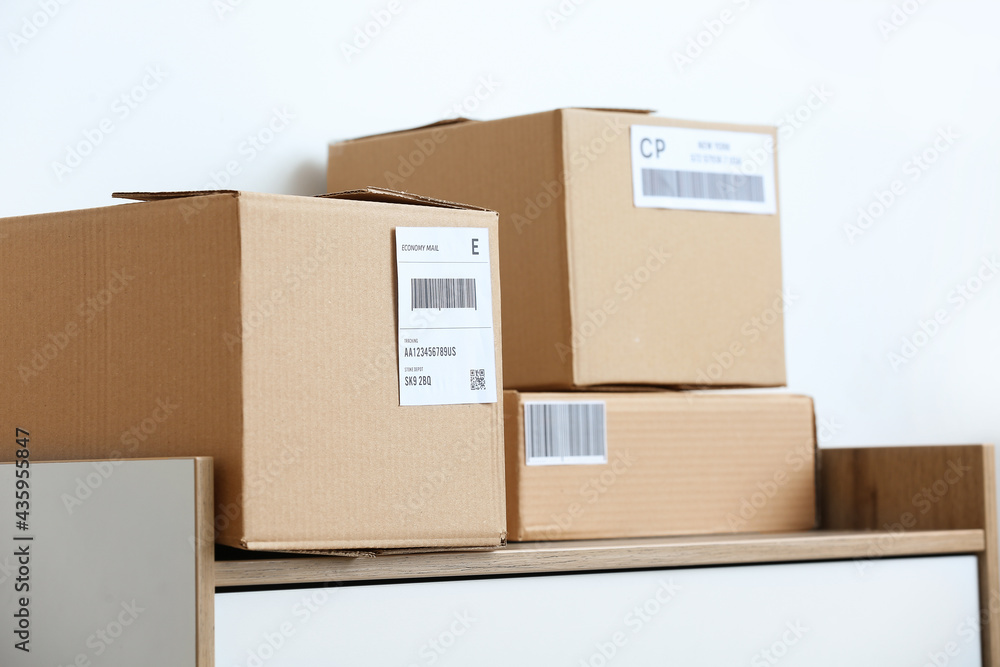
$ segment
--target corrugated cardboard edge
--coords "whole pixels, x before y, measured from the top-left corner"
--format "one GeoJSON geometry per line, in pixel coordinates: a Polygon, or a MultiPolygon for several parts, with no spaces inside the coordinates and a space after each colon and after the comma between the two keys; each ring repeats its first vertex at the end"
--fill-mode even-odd
{"type": "Polygon", "coordinates": [[[524,443],[523,413],[521,407],[523,394],[516,390],[505,389],[503,393],[504,437],[504,456],[507,534],[515,541],[523,541],[524,531],[521,519],[522,474],[524,443]]]}
{"type": "Polygon", "coordinates": [[[630,113],[640,115],[650,115],[657,111],[653,109],[642,109],[618,107],[565,107],[568,109],[602,112],[625,113],[630,113]]]}
{"type": "Polygon", "coordinates": [[[687,392],[692,391],[720,391],[764,389],[787,389],[787,383],[776,383],[761,383],[753,384],[749,383],[737,384],[706,385],[685,383],[656,385],[651,384],[637,385],[587,385],[581,388],[587,390],[612,391],[625,391],[662,390],[687,392]]]}
{"type": "Polygon", "coordinates": [[[279,543],[244,543],[244,548],[256,553],[270,552],[306,555],[333,556],[356,558],[372,558],[380,556],[416,554],[424,553],[483,552],[490,552],[506,548],[507,544],[506,533],[502,537],[500,543],[494,546],[415,547],[411,548],[359,549],[302,549],[282,548],[279,543]]]}
{"type": "Polygon", "coordinates": [[[663,383],[656,384],[648,383],[642,384],[635,383],[631,384],[546,384],[531,386],[520,386],[516,391],[527,393],[543,393],[602,392],[613,393],[702,392],[754,390],[787,389],[787,384],[770,383],[766,384],[750,384],[702,385],[698,384],[678,383],[671,384],[663,383]]]}
{"type": "Polygon", "coordinates": [[[112,192],[112,198],[149,202],[183,198],[196,197],[214,195],[229,195],[235,197],[239,197],[242,192],[234,190],[198,190],[194,191],[174,191],[152,192],[112,192]]]}
{"type": "Polygon", "coordinates": [[[815,511],[815,515],[813,529],[817,529],[821,528],[822,520],[822,463],[822,455],[819,442],[817,421],[815,405],[815,400],[812,396],[800,394],[791,394],[797,396],[803,396],[809,400],[812,414],[812,424],[813,462],[815,511]]]}
{"type": "Polygon", "coordinates": [[[196,645],[198,665],[213,665],[215,649],[215,612],[214,601],[215,597],[214,512],[214,461],[212,457],[192,456],[193,463],[195,498],[195,533],[194,538],[196,581],[196,645]]]}
{"type": "Polygon", "coordinates": [[[364,188],[320,195],[316,196],[320,198],[331,199],[403,204],[425,206],[450,209],[490,212],[497,213],[490,209],[411,193],[384,188],[370,186],[364,188]]]}
{"type": "Polygon", "coordinates": [[[576,307],[573,252],[574,239],[572,231],[574,227],[572,223],[574,216],[571,192],[573,186],[569,168],[572,160],[569,147],[566,142],[568,123],[565,110],[561,109],[555,112],[556,128],[555,134],[558,138],[557,155],[559,162],[558,168],[564,182],[564,196],[559,198],[561,209],[559,217],[561,228],[562,246],[560,250],[564,255],[564,265],[567,273],[563,278],[566,294],[567,323],[570,330],[564,332],[565,339],[561,342],[569,349],[568,358],[562,363],[568,372],[564,383],[571,387],[580,376],[579,357],[576,353],[577,346],[573,342],[574,325],[576,321],[576,307]]]}
{"type": "MultiPolygon", "coordinates": [[[[491,122],[464,117],[456,117],[442,119],[428,124],[380,133],[370,134],[343,140],[333,141],[331,145],[350,143],[426,130],[446,127],[454,125],[470,123],[491,122]]],[[[557,112],[565,108],[601,112],[631,113],[645,115],[655,113],[654,109],[644,109],[609,107],[566,107],[555,109],[551,109],[525,114],[517,114],[517,116],[532,115],[536,113],[557,112]]]]}

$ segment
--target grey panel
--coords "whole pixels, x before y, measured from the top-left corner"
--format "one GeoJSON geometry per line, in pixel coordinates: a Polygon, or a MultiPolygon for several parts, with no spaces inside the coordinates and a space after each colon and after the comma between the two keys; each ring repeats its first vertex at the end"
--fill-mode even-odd
{"type": "Polygon", "coordinates": [[[196,636],[195,535],[195,479],[193,459],[137,461],[38,463],[30,464],[30,512],[27,530],[19,530],[15,513],[15,465],[0,464],[0,606],[4,620],[0,630],[0,665],[127,667],[195,666],[196,636]],[[29,598],[30,653],[16,649],[15,618],[21,597],[29,598]],[[29,579],[25,582],[15,550],[29,548],[29,579]],[[14,589],[27,583],[29,591],[14,589]]]}

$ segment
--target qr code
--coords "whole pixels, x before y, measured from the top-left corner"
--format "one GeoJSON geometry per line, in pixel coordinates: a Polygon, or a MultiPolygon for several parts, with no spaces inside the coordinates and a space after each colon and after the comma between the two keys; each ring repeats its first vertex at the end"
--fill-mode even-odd
{"type": "Polygon", "coordinates": [[[486,389],[485,369],[470,369],[470,391],[481,391],[486,389]]]}

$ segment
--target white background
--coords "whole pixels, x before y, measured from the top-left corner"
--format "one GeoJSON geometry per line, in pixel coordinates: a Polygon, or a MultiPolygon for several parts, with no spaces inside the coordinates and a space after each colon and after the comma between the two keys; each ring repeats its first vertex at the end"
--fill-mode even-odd
{"type": "Polygon", "coordinates": [[[779,149],[779,194],[783,225],[785,284],[795,299],[787,314],[787,351],[790,389],[815,396],[823,446],[1000,441],[998,373],[1000,369],[1000,278],[991,280],[958,312],[947,298],[957,284],[974,276],[984,258],[1000,252],[1000,162],[998,2],[907,2],[916,12],[888,35],[878,24],[891,19],[893,3],[873,0],[662,2],[565,1],[567,20],[553,22],[560,2],[400,0],[401,11],[350,60],[341,49],[388,1],[350,2],[179,0],[167,3],[35,0],[5,0],[0,11],[0,121],[0,216],[106,204],[110,191],[201,188],[232,161],[240,171],[228,186],[251,190],[311,194],[324,190],[326,145],[331,140],[413,126],[450,115],[467,99],[463,115],[493,118],[571,105],[653,108],[668,117],[781,125],[788,114],[801,114],[779,149]],[[896,178],[906,191],[852,245],[844,230],[896,178]],[[894,369],[887,357],[942,307],[950,317],[909,362],[894,369]],[[52,166],[107,117],[114,128],[70,173],[58,177],[52,166]],[[904,171],[907,160],[931,146],[939,130],[950,128],[959,137],[914,183],[904,171]],[[240,144],[268,126],[276,110],[294,117],[256,154],[240,144]],[[142,84],[148,67],[164,72],[123,119],[117,98],[142,84]],[[683,68],[674,57],[702,33],[703,51],[683,68]],[[703,30],[726,9],[733,18],[716,36],[703,30]],[[36,16],[46,2],[58,7],[53,17],[36,16]]]}

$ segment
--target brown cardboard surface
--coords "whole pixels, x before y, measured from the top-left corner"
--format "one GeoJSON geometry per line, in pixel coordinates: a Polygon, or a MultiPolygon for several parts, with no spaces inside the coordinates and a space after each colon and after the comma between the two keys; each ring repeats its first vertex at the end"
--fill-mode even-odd
{"type": "Polygon", "coordinates": [[[621,384],[677,386],[782,386],[785,380],[779,216],[637,208],[632,203],[629,127],[636,124],[751,131],[775,135],[775,128],[670,120],[627,110],[567,109],[493,121],[460,122],[336,143],[329,148],[328,188],[385,186],[499,210],[506,335],[503,339],[506,387],[521,389],[563,388],[621,384]],[[638,290],[621,280],[651,265],[657,266],[638,290]]]}
{"type": "MultiPolygon", "coordinates": [[[[374,201],[270,195],[222,192],[131,195],[149,202],[0,220],[0,288],[3,294],[1,421],[12,431],[17,426],[32,431],[34,459],[199,456],[215,457],[218,541],[252,549],[328,551],[495,547],[504,541],[502,405],[398,406],[394,229],[399,226],[490,228],[495,336],[501,336],[496,213],[421,202],[391,203],[386,192],[371,193],[374,201]]],[[[499,345],[496,354],[498,394],[502,385],[499,345]]]]}
{"type": "Polygon", "coordinates": [[[812,400],[807,396],[761,393],[653,392],[631,393],[526,393],[507,391],[505,395],[506,458],[509,538],[516,541],[613,538],[691,534],[806,530],[816,526],[815,431],[812,400]],[[602,465],[526,465],[523,401],[605,401],[607,414],[607,463],[602,465]]]}

